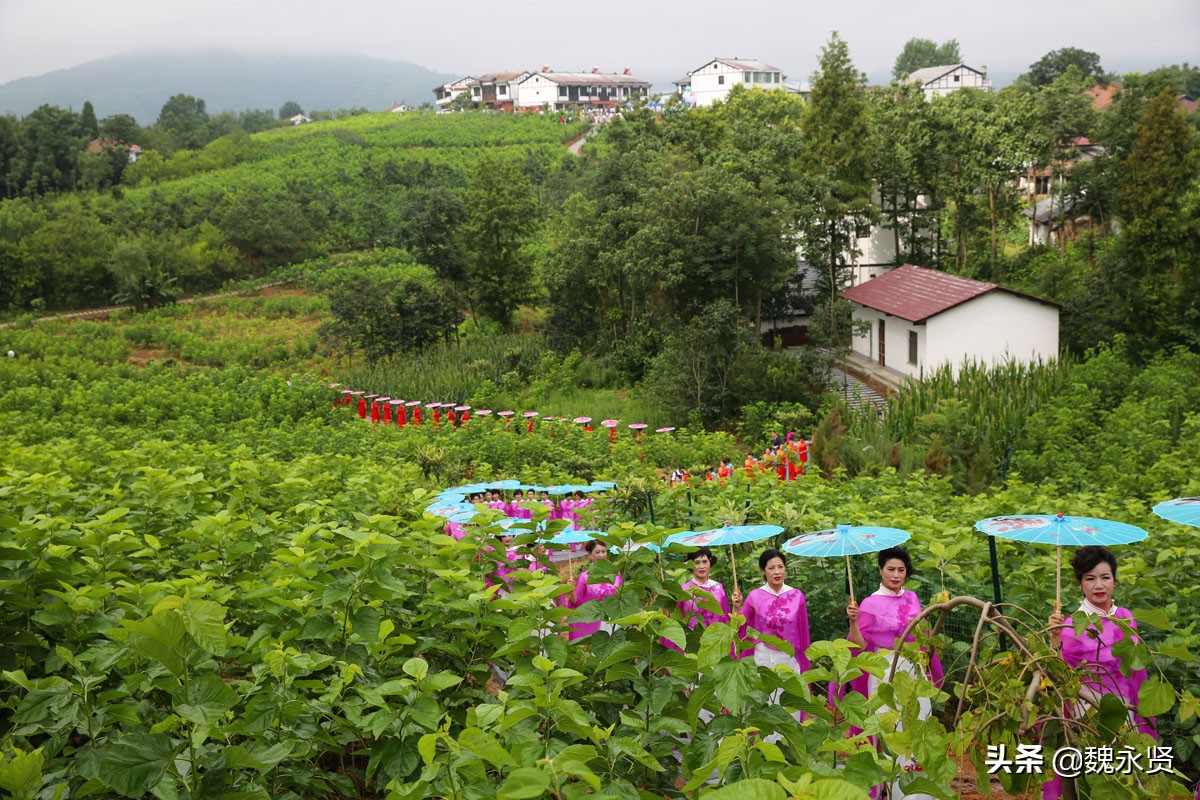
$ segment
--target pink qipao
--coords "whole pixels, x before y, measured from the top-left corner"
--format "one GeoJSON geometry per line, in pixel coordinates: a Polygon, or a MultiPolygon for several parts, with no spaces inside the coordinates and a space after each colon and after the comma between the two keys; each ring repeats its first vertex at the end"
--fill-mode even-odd
{"type": "MultiPolygon", "coordinates": [[[[865,652],[893,651],[899,638],[907,626],[920,612],[922,607],[915,593],[910,590],[904,590],[897,596],[886,593],[877,593],[864,598],[859,608],[859,627],[865,642],[865,652]]],[[[941,687],[944,678],[942,665],[936,654],[932,654],[928,676],[936,686],[941,687]]],[[[850,682],[850,688],[866,696],[868,692],[868,676],[864,675],[850,682]]],[[[906,641],[915,642],[915,637],[911,632],[906,641]]]]}
{"type": "MultiPolygon", "coordinates": [[[[589,583],[589,570],[583,570],[577,579],[574,596],[574,608],[579,608],[585,603],[593,601],[600,601],[613,594],[623,583],[622,577],[618,574],[615,579],[614,583],[589,583]]],[[[599,631],[604,623],[596,621],[594,622],[572,622],[568,640],[575,640],[599,631]]]]}
{"type": "Polygon", "coordinates": [[[746,620],[739,632],[740,639],[756,645],[754,653],[755,661],[760,664],[789,663],[789,658],[784,653],[750,635],[749,630],[776,637],[791,644],[795,651],[793,667],[803,671],[810,667],[805,653],[811,643],[805,595],[799,590],[785,585],[779,596],[762,587],[752,590],[745,599],[741,611],[746,620]]]}
{"type": "MultiPolygon", "coordinates": [[[[1120,659],[1112,653],[1113,646],[1124,639],[1125,634],[1117,623],[1100,615],[1090,615],[1088,626],[1079,635],[1075,633],[1073,625],[1074,616],[1066,618],[1061,634],[1062,656],[1065,662],[1083,673],[1083,691],[1090,690],[1097,702],[1102,695],[1111,694],[1119,696],[1125,703],[1136,706],[1140,689],[1147,676],[1146,669],[1134,670],[1127,676],[1121,674],[1120,659]]],[[[1057,800],[1063,795],[1062,779],[1056,775],[1043,784],[1043,800],[1057,800]]],[[[1154,719],[1148,720],[1131,711],[1130,718],[1140,732],[1157,738],[1154,719]]],[[[1132,630],[1137,631],[1137,624],[1128,609],[1113,606],[1111,616],[1127,623],[1132,630]]],[[[1077,705],[1075,714],[1083,714],[1082,703],[1077,705]]]]}

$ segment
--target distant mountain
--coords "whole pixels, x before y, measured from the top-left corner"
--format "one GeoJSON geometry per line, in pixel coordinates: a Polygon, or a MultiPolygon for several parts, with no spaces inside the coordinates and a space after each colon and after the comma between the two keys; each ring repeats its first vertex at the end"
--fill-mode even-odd
{"type": "Polygon", "coordinates": [[[278,109],[286,101],[295,99],[305,111],[360,107],[381,111],[397,101],[416,106],[433,100],[432,88],[460,76],[437,73],[409,62],[351,55],[313,54],[262,54],[220,50],[200,50],[183,52],[145,52],[113,56],[35,77],[23,78],[0,85],[0,112],[23,116],[45,103],[78,110],[90,99],[99,118],[121,113],[132,114],[142,126],[154,123],[165,101],[180,92],[204,100],[209,114],[225,110],[278,109]]]}

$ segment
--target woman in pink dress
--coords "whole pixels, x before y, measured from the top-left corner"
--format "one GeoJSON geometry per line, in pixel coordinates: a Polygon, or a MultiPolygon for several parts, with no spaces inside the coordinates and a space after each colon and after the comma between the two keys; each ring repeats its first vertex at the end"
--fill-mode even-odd
{"type": "MultiPolygon", "coordinates": [[[[913,572],[911,559],[905,547],[883,549],[877,556],[881,581],[879,589],[864,599],[860,606],[851,600],[847,608],[850,625],[848,640],[869,652],[890,652],[896,649],[899,638],[909,623],[921,612],[921,603],[914,592],[903,588],[908,576],[913,572]]],[[[943,671],[939,660],[935,654],[931,656],[929,673],[933,682],[940,687],[943,679],[943,671]]],[[[868,686],[871,677],[865,675],[851,682],[851,688],[867,696],[873,694],[874,686],[868,686]]],[[[901,657],[898,668],[908,671],[915,665],[901,657]]],[[[911,632],[905,642],[915,641],[915,637],[911,632]]]]}
{"type": "MultiPolygon", "coordinates": [[[[876,652],[888,656],[889,671],[892,657],[907,626],[921,612],[921,603],[914,592],[903,588],[907,579],[913,572],[911,559],[905,547],[895,547],[880,551],[877,558],[881,580],[879,589],[858,604],[851,600],[847,607],[850,629],[847,638],[867,652],[876,652]]],[[[896,662],[897,671],[902,671],[917,679],[930,678],[939,688],[943,680],[943,671],[938,657],[933,653],[927,675],[925,668],[902,656],[896,662]]],[[[868,697],[874,696],[880,682],[874,675],[864,675],[850,682],[850,689],[868,697]]],[[[932,711],[932,701],[927,698],[919,698],[919,719],[927,719],[932,711]]],[[[897,781],[891,786],[890,797],[926,798],[930,795],[904,795],[897,781]]],[[[921,769],[913,759],[903,755],[898,761],[908,771],[921,769]]],[[[911,632],[904,642],[915,642],[915,637],[911,632]]]]}
{"type": "Polygon", "coordinates": [[[753,656],[756,663],[762,666],[787,665],[799,673],[808,669],[809,663],[805,652],[811,644],[805,595],[799,590],[786,584],[786,556],[780,551],[770,547],[761,554],[758,562],[764,576],[764,585],[751,591],[742,603],[738,591],[733,595],[733,608],[740,611],[746,619],[739,632],[741,639],[754,645],[753,656]],[[794,653],[789,654],[754,638],[752,633],[763,633],[780,639],[792,646],[794,653]]]}
{"type": "Polygon", "coordinates": [[[711,578],[711,570],[716,560],[713,554],[708,547],[701,547],[688,556],[692,564],[692,579],[682,584],[682,589],[700,601],[712,600],[720,607],[720,613],[701,607],[696,601],[688,600],[679,602],[678,607],[688,628],[693,630],[699,623],[707,626],[717,622],[729,623],[731,616],[730,604],[723,584],[711,578]]]}
{"type": "MultiPolygon", "coordinates": [[[[1066,617],[1057,611],[1048,618],[1051,628],[1058,628],[1062,657],[1067,664],[1078,669],[1082,677],[1079,701],[1071,713],[1080,717],[1090,708],[1097,705],[1103,695],[1114,694],[1128,705],[1136,707],[1140,688],[1147,677],[1146,669],[1132,670],[1129,675],[1122,675],[1120,660],[1113,652],[1113,646],[1124,639],[1125,633],[1114,620],[1120,620],[1135,632],[1138,625],[1128,610],[1115,605],[1113,597],[1117,582],[1117,565],[1115,557],[1107,548],[1099,546],[1084,546],[1077,549],[1072,559],[1073,570],[1084,598],[1076,613],[1088,616],[1088,626],[1078,635],[1074,629],[1074,616],[1066,617]]],[[[1144,719],[1131,709],[1127,724],[1141,732],[1157,738],[1154,719],[1144,719]]],[[[1062,779],[1056,776],[1043,785],[1043,797],[1054,800],[1062,796],[1062,779]]]]}
{"type": "MultiPolygon", "coordinates": [[[[623,582],[621,576],[617,575],[613,583],[589,582],[589,570],[585,569],[581,573],[576,582],[574,597],[574,608],[579,608],[589,602],[600,601],[616,592],[623,582]]],[[[593,622],[576,622],[572,623],[569,639],[574,640],[590,635],[602,629],[611,630],[611,623],[593,622]]],[[[585,547],[589,560],[593,563],[607,558],[608,552],[607,544],[594,539],[587,542],[585,547]]]]}

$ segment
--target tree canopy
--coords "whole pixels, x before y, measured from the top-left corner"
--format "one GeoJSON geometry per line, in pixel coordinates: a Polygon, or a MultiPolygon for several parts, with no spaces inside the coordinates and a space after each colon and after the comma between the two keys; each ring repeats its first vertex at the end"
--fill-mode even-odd
{"type": "Polygon", "coordinates": [[[929,67],[962,63],[962,58],[957,40],[951,39],[939,45],[931,39],[915,37],[907,41],[895,62],[892,71],[892,77],[897,80],[901,80],[916,70],[929,67]]]}
{"type": "Polygon", "coordinates": [[[1030,65],[1029,71],[1019,77],[1018,81],[1032,84],[1036,86],[1047,86],[1073,66],[1078,69],[1084,78],[1099,83],[1107,83],[1112,77],[1102,69],[1100,57],[1097,53],[1073,47],[1067,47],[1049,52],[1037,61],[1030,65]]]}

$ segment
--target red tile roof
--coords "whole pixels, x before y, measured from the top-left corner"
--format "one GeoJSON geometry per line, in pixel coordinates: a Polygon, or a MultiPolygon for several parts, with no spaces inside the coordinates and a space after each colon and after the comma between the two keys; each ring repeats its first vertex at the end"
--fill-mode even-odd
{"type": "Polygon", "coordinates": [[[842,292],[841,296],[859,304],[914,323],[921,323],[929,318],[989,292],[998,290],[1037,302],[1054,305],[1043,300],[1006,289],[994,284],[907,264],[842,292]]]}

